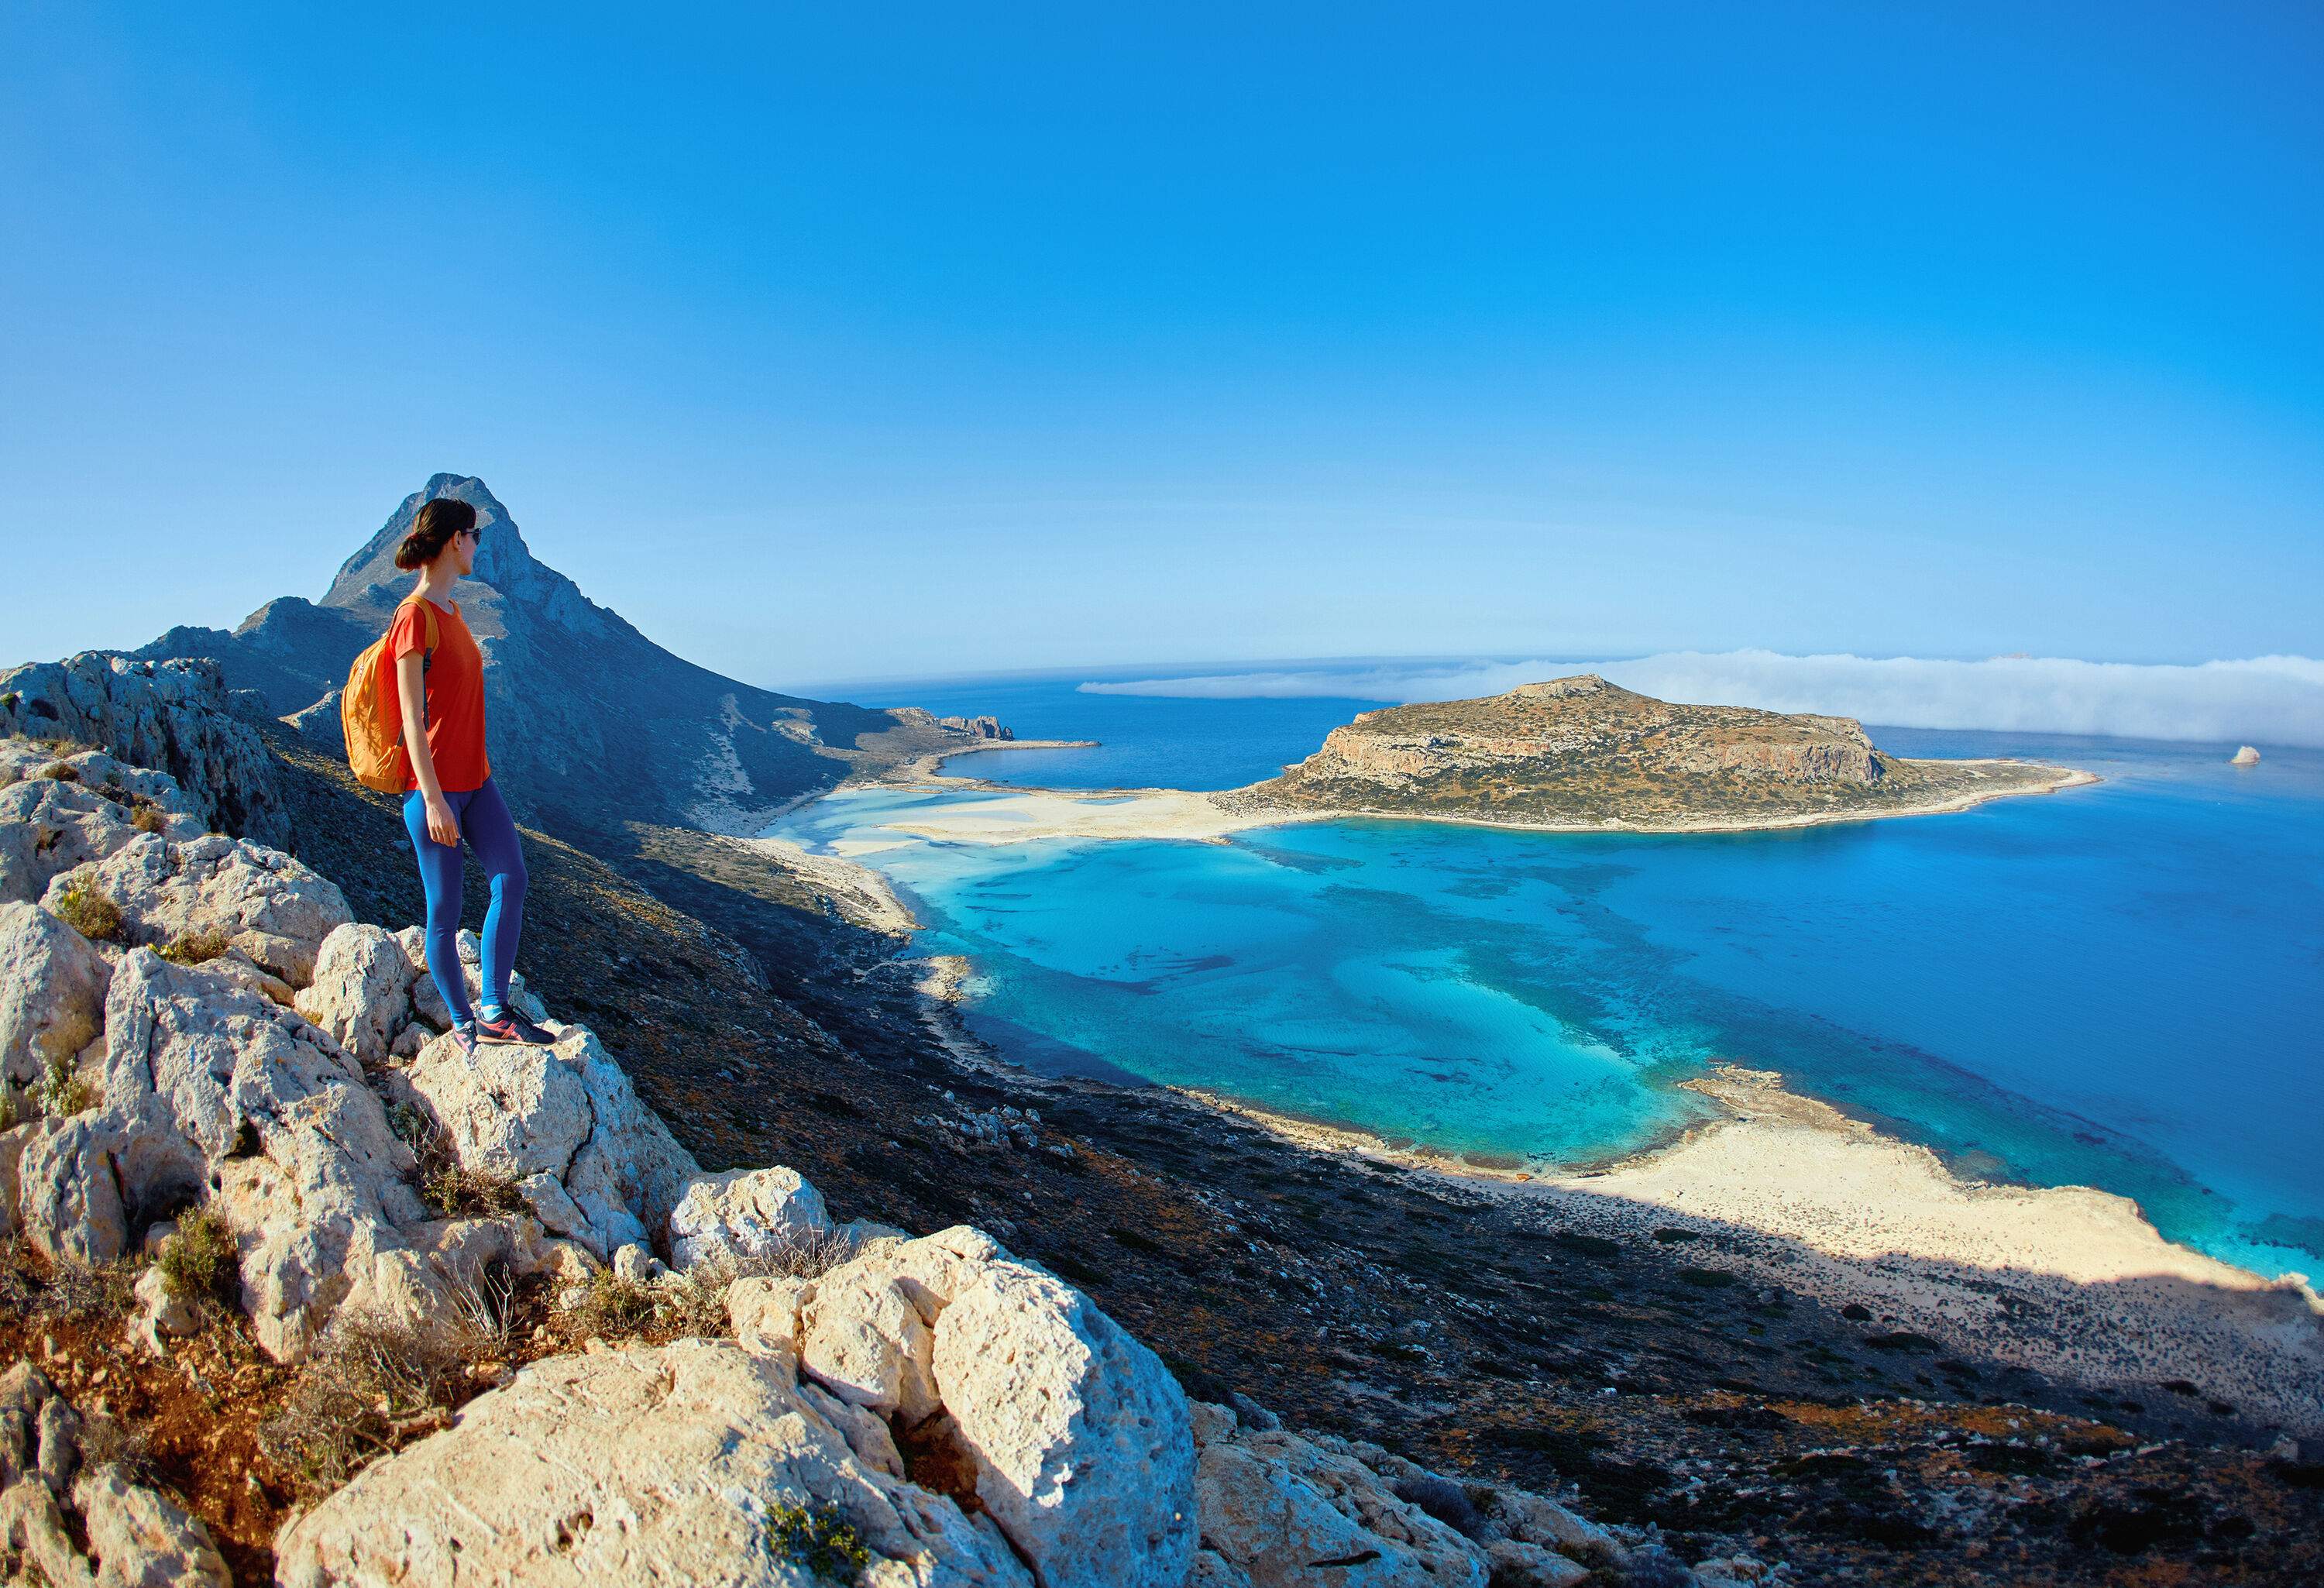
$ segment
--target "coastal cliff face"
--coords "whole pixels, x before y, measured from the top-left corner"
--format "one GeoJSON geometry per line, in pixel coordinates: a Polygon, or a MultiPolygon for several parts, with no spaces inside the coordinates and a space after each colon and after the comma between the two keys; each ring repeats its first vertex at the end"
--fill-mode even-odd
{"type": "Polygon", "coordinates": [[[1663,702],[1620,688],[1592,674],[1526,685],[1500,697],[1397,706],[1368,712],[1329,734],[1317,752],[1276,779],[1241,792],[1239,799],[1255,805],[1538,822],[1683,826],[1860,811],[1866,814],[2010,791],[2060,774],[2009,762],[1910,762],[1883,754],[1852,719],[1663,702]]]}
{"type": "Polygon", "coordinates": [[[393,552],[426,501],[450,496],[475,506],[482,532],[474,576],[453,592],[485,656],[491,757],[517,815],[565,833],[618,834],[628,821],[668,822],[728,833],[753,833],[784,803],[860,772],[1001,734],[932,717],[778,695],[712,672],[665,651],[533,554],[511,514],[479,478],[439,473],[407,499],[343,565],[319,604],[290,596],[266,604],[233,631],[177,627],[133,654],[137,660],[205,658],[221,668],[229,687],[254,692],[272,717],[298,717],[300,728],[328,747],[337,746],[337,695],[354,657],[382,632],[414,576],[393,568],[393,552]]]}

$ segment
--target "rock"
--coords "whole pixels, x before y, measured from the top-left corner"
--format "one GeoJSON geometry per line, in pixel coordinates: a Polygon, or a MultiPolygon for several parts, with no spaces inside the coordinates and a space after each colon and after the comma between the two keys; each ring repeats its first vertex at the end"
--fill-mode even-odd
{"type": "Polygon", "coordinates": [[[97,1561],[97,1588],[229,1588],[232,1577],[206,1526],[166,1495],[130,1482],[118,1465],[107,1463],[83,1473],[72,1491],[74,1501],[82,1517],[90,1555],[97,1561]]]}
{"type": "Polygon", "coordinates": [[[444,1131],[461,1167],[511,1181],[543,1174],[562,1177],[593,1126],[590,1102],[578,1068],[559,1049],[497,1043],[481,1044],[466,1056],[447,1038],[429,1044],[411,1064],[402,1078],[444,1131]]]}
{"type": "MultiPolygon", "coordinates": [[[[56,874],[109,855],[141,835],[126,788],[82,780],[81,767],[89,767],[88,776],[116,775],[106,769],[120,768],[111,758],[93,752],[64,758],[64,764],[75,768],[74,780],[61,780],[40,774],[54,759],[44,747],[31,747],[20,741],[0,741],[0,754],[14,749],[36,748],[35,766],[0,789],[0,900],[36,901],[56,874]]],[[[185,802],[167,778],[160,778],[168,803],[155,802],[149,820],[165,838],[189,839],[203,835],[201,820],[180,809],[185,802]]],[[[133,769],[119,769],[143,780],[157,775],[133,769]]]]}
{"type": "Polygon", "coordinates": [[[111,976],[111,965],[81,935],[35,905],[21,902],[0,903],[0,1078],[23,1086],[38,1083],[51,1058],[70,1059],[101,1031],[105,993],[111,976]]]}
{"type": "Polygon", "coordinates": [[[807,1579],[766,1546],[769,1508],[779,1503],[835,1506],[862,1537],[874,1559],[866,1585],[1029,1588],[1034,1580],[988,1526],[971,1522],[954,1504],[866,1464],[792,1382],[786,1363],[723,1342],[685,1341],[664,1347],[553,1359],[523,1369],[510,1384],[469,1402],[456,1426],[374,1464],[292,1526],[278,1545],[278,1581],[287,1588],[321,1588],[333,1583],[453,1581],[502,1582],[550,1588],[622,1583],[794,1585],[807,1579]]]}
{"type": "Polygon", "coordinates": [[[24,1479],[0,1494],[0,1567],[10,1568],[9,1583],[41,1583],[51,1588],[94,1588],[95,1579],[72,1542],[55,1496],[36,1479],[24,1479]]]}
{"type": "Polygon", "coordinates": [[[139,1314],[130,1326],[131,1336],[157,1355],[165,1353],[165,1339],[188,1336],[197,1332],[199,1323],[190,1305],[171,1295],[159,1267],[149,1267],[141,1273],[134,1289],[139,1314]]]}
{"type": "Polygon", "coordinates": [[[536,1173],[519,1181],[515,1189],[549,1234],[578,1242],[601,1263],[608,1255],[598,1244],[586,1218],[553,1173],[536,1173]]]}
{"type": "Polygon", "coordinates": [[[1484,1546],[1493,1588],[1572,1588],[1592,1578],[1591,1569],[1538,1545],[1512,1539],[1499,1539],[1484,1546]]]}
{"type": "Polygon", "coordinates": [[[807,1297],[815,1291],[814,1282],[804,1279],[754,1277],[737,1280],[727,1289],[728,1321],[739,1343],[752,1352],[797,1357],[800,1350],[800,1314],[807,1297]]]}
{"type": "Polygon", "coordinates": [[[38,1476],[59,1497],[65,1495],[80,1463],[80,1436],[84,1426],[81,1417],[62,1396],[51,1394],[41,1406],[36,1416],[38,1476]]]}
{"type": "Polygon", "coordinates": [[[68,739],[97,745],[134,767],[166,769],[205,826],[278,846],[290,842],[290,824],[271,753],[255,728],[232,713],[220,668],[209,660],[149,661],[86,651],[60,663],[35,663],[0,673],[0,734],[68,739]]]}
{"type": "Polygon", "coordinates": [[[831,1232],[832,1225],[820,1194],[792,1168],[775,1168],[700,1176],[688,1182],[668,1223],[672,1265],[684,1271],[700,1261],[765,1257],[831,1232]]]}
{"type": "Polygon", "coordinates": [[[34,1247],[49,1259],[96,1265],[112,1262],[127,1250],[127,1217],[121,1193],[117,1132],[97,1118],[81,1114],[65,1119],[45,1119],[30,1125],[16,1170],[16,1219],[34,1247]]]}
{"type": "Polygon", "coordinates": [[[214,931],[225,937],[255,964],[298,987],[309,984],[323,939],[352,918],[338,887],[280,850],[213,834],[181,844],[143,833],[105,859],[51,879],[42,902],[54,912],[67,891],[77,886],[94,887],[120,909],[124,935],[131,943],[161,946],[182,935],[214,931]]]}
{"type": "Polygon", "coordinates": [[[1213,1408],[1195,1424],[1200,1449],[1197,1481],[1203,1544],[1263,1588],[1388,1588],[1391,1584],[1453,1584],[1485,1588],[1491,1570],[1484,1553],[1452,1528],[1397,1496],[1343,1441],[1240,1427],[1225,1408],[1213,1408]]]}
{"type": "Polygon", "coordinates": [[[933,1373],[934,1337],[927,1321],[893,1271],[879,1264],[849,1263],[822,1277],[804,1300],[800,1315],[799,1353],[802,1370],[840,1399],[884,1417],[900,1416],[908,1424],[920,1422],[941,1408],[933,1373]]]}
{"type": "Polygon", "coordinates": [[[687,1184],[701,1175],[699,1165],[673,1139],[659,1117],[638,1098],[624,1072],[586,1028],[564,1027],[553,1051],[576,1069],[590,1106],[590,1129],[564,1177],[565,1189],[585,1214],[599,1243],[608,1251],[631,1242],[648,1243],[667,1231],[669,1220],[687,1184]]]}
{"type": "Polygon", "coordinates": [[[1480,1509],[1489,1523],[1511,1537],[1549,1548],[1587,1565],[1619,1569],[1629,1559],[1627,1547],[1602,1528],[1549,1499],[1524,1490],[1499,1488],[1486,1491],[1480,1509]]]}
{"type": "MultiPolygon", "coordinates": [[[[1156,1354],[1120,1328],[1086,1297],[1042,1269],[1002,1258],[980,1256],[961,1260],[956,1290],[936,1320],[934,1369],[944,1403],[976,1464],[978,1497],[1020,1552],[1034,1562],[1047,1588],[1111,1584],[1177,1588],[1191,1568],[1197,1540],[1192,1436],[1185,1394],[1156,1354]]],[[[854,1260],[877,1263],[927,1242],[910,1242],[854,1260]]]]}
{"type": "Polygon", "coordinates": [[[2230,764],[2240,766],[2257,764],[2261,759],[2260,752],[2255,747],[2247,744],[2239,747],[2230,760],[2230,764]]]}
{"type": "Polygon", "coordinates": [[[310,984],[292,1001],[299,1011],[368,1066],[383,1065],[390,1058],[392,1044],[411,1017],[410,966],[401,946],[392,935],[374,925],[352,922],[334,928],[318,946],[310,984]]]}

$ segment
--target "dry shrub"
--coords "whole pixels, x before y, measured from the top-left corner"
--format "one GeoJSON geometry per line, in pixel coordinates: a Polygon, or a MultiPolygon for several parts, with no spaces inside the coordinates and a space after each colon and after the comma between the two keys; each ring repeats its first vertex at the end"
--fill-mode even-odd
{"type": "Polygon", "coordinates": [[[166,1292],[174,1298],[198,1306],[224,1308],[234,1304],[239,1286],[237,1246],[232,1231],[224,1217],[205,1205],[190,1208],[179,1217],[175,1231],[163,1244],[156,1261],[166,1292]]]}
{"type": "Polygon", "coordinates": [[[0,1079],[0,1132],[11,1131],[23,1122],[23,1106],[14,1085],[0,1079]]]}
{"type": "Polygon", "coordinates": [[[72,885],[61,898],[56,915],[87,938],[97,941],[120,941],[124,922],[118,907],[97,888],[92,879],[85,878],[72,885]]]}
{"type": "Polygon", "coordinates": [[[447,1135],[426,1111],[409,1102],[396,1103],[389,1111],[390,1129],[411,1149],[417,1161],[419,1188],[422,1203],[442,1218],[488,1216],[525,1211],[527,1205],[512,1178],[461,1167],[447,1135]]]}
{"type": "Polygon", "coordinates": [[[514,1353],[518,1285],[512,1269],[505,1262],[491,1262],[475,1270],[457,1274],[447,1286],[454,1317],[452,1329],[455,1346],[470,1362],[505,1360],[514,1353]]]}
{"type": "Polygon", "coordinates": [[[78,782],[82,780],[78,770],[66,762],[60,761],[50,763],[42,768],[38,775],[61,782],[78,782]]]}
{"type": "Polygon", "coordinates": [[[217,958],[227,953],[232,944],[226,934],[213,928],[180,935],[155,951],[164,959],[181,965],[198,965],[217,958]]]}
{"type": "Polygon", "coordinates": [[[451,1331],[421,1328],[385,1315],[341,1309],[302,1365],[281,1411],[262,1426],[259,1444],[270,1460],[306,1494],[316,1498],[339,1489],[370,1461],[399,1447],[403,1440],[438,1426],[465,1383],[464,1361],[451,1331]]]}
{"type": "Polygon", "coordinates": [[[165,832],[167,826],[167,813],[161,806],[149,802],[139,802],[134,808],[131,817],[133,827],[142,833],[160,834],[165,832]]]}
{"type": "Polygon", "coordinates": [[[69,1257],[52,1260],[34,1301],[34,1310],[43,1316],[71,1325],[100,1324],[126,1317],[134,1306],[134,1286],[137,1269],[134,1259],[95,1266],[69,1257]]]}
{"type": "Polygon", "coordinates": [[[594,1271],[577,1297],[566,1306],[572,1326],[584,1338],[622,1337],[640,1334],[654,1323],[659,1301],[653,1288],[621,1278],[609,1268],[594,1271]]]}
{"type": "Polygon", "coordinates": [[[852,1259],[856,1249],[853,1239],[835,1229],[822,1229],[801,1233],[786,1233],[785,1237],[766,1252],[736,1259],[726,1264],[732,1279],[766,1277],[812,1279],[852,1259]]]}
{"type": "Polygon", "coordinates": [[[77,1071],[71,1057],[62,1054],[50,1055],[37,1097],[44,1114],[53,1118],[66,1118],[95,1107],[102,1099],[102,1091],[77,1071]]]}

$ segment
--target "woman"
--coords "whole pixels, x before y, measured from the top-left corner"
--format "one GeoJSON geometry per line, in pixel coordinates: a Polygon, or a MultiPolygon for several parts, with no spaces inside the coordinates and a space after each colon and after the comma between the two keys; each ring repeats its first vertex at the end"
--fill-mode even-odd
{"type": "Polygon", "coordinates": [[[401,723],[410,771],[403,816],[418,856],[426,899],[426,959],[454,1021],[453,1037],[465,1055],[479,1041],[547,1043],[555,1039],[509,1005],[508,986],[521,928],[526,873],[515,826],[491,777],[485,749],[485,712],[481,652],[449,594],[456,579],[472,573],[480,533],[474,507],[454,498],[425,503],[395,554],[396,567],[421,573],[413,595],[399,606],[387,637],[389,707],[401,723]],[[462,909],[464,838],[490,880],[491,900],[482,934],[482,1011],[472,1011],[456,946],[462,909]],[[429,609],[436,618],[436,646],[429,651],[429,609]]]}

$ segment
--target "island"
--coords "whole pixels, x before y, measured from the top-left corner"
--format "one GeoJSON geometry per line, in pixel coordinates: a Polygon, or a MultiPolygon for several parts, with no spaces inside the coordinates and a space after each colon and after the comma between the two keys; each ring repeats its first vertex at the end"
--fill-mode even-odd
{"type": "Polygon", "coordinates": [[[1292,817],[1320,813],[1428,817],[1529,826],[1690,830],[1775,826],[1959,809],[1999,796],[2043,792],[2092,780],[2086,772],[2017,760],[1907,760],[1879,751],[1852,718],[1664,702],[1585,674],[1525,685],[1499,697],[1405,705],[1364,713],[1328,735],[1320,750],[1276,778],[1216,798],[1240,814],[1292,817]]]}

